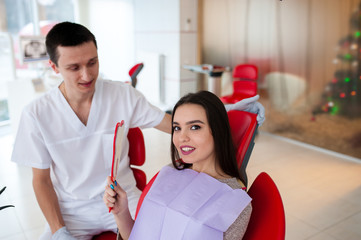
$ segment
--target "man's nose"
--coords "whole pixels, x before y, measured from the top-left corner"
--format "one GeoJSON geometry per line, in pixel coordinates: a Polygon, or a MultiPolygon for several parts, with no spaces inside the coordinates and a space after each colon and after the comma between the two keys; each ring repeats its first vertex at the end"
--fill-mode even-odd
{"type": "Polygon", "coordinates": [[[81,73],[81,76],[82,80],[87,81],[89,81],[91,77],[91,74],[89,69],[85,68],[84,68],[81,73]]]}

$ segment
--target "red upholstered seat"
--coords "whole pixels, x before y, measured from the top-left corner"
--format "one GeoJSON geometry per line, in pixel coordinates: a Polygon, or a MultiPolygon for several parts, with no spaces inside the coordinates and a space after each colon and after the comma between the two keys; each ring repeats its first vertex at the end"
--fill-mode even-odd
{"type": "Polygon", "coordinates": [[[247,178],[246,169],[251,154],[254,146],[254,139],[256,134],[257,128],[257,114],[249,113],[250,112],[232,110],[227,112],[230,125],[231,129],[233,142],[236,148],[236,157],[238,166],[242,175],[245,179],[245,186],[247,186],[247,178]]]}
{"type": "Polygon", "coordinates": [[[146,174],[141,170],[137,168],[132,167],[133,166],[141,166],[144,164],[145,160],[145,148],[144,137],[140,128],[130,128],[127,137],[128,137],[129,145],[129,150],[128,154],[130,162],[130,164],[133,171],[134,176],[136,180],[138,189],[142,191],[146,185],[146,174]]]}
{"type": "Polygon", "coordinates": [[[263,239],[272,240],[285,240],[285,230],[286,228],[284,206],[279,192],[276,185],[270,176],[266,173],[262,172],[256,178],[249,189],[248,193],[252,199],[252,212],[249,224],[242,240],[259,240],[263,239]]]}

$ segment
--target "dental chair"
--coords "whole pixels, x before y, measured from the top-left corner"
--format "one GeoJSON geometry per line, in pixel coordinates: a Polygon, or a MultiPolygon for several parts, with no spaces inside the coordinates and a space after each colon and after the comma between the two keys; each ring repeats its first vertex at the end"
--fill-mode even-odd
{"type": "Polygon", "coordinates": [[[257,66],[250,64],[239,64],[234,68],[233,73],[233,92],[231,95],[227,95],[220,98],[222,102],[226,104],[230,104],[235,103],[245,98],[253,97],[257,94],[258,84],[257,86],[258,70],[257,66]]]}
{"type": "Polygon", "coordinates": [[[135,65],[129,70],[129,72],[128,73],[131,78],[131,85],[135,88],[137,84],[137,75],[139,74],[142,69],[144,65],[143,63],[139,63],[135,65]]]}
{"type": "Polygon", "coordinates": [[[257,114],[251,113],[249,112],[232,110],[227,112],[232,134],[233,143],[236,148],[236,156],[238,167],[240,170],[241,175],[244,179],[246,188],[247,188],[248,180],[246,172],[246,168],[247,166],[255,143],[254,142],[258,127],[257,118],[257,114]]]}
{"type": "Polygon", "coordinates": [[[252,211],[251,218],[244,236],[242,240],[259,240],[263,239],[272,240],[285,240],[285,230],[286,228],[284,208],[281,196],[274,181],[272,179],[266,172],[261,172],[256,178],[249,189],[248,193],[252,200],[252,211]]]}

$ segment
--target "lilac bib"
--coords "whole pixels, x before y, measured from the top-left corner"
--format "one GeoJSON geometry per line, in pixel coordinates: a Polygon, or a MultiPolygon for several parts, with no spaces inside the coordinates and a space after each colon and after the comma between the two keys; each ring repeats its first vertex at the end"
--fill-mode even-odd
{"type": "Polygon", "coordinates": [[[180,171],[165,165],[159,173],[150,190],[144,199],[133,228],[129,239],[138,240],[144,239],[155,240],[170,240],[208,239],[210,240],[223,239],[223,234],[252,200],[245,191],[241,189],[233,189],[226,184],[222,183],[206,174],[187,169],[180,171]]]}

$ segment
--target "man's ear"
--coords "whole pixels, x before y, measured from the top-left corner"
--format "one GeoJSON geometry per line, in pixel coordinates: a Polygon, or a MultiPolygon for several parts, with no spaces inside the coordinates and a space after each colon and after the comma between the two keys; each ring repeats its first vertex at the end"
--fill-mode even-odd
{"type": "Polygon", "coordinates": [[[55,63],[50,60],[49,59],[49,64],[54,71],[54,72],[58,74],[59,72],[59,71],[55,63]]]}

